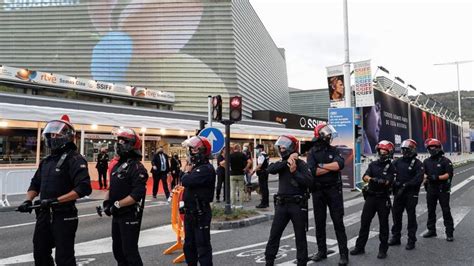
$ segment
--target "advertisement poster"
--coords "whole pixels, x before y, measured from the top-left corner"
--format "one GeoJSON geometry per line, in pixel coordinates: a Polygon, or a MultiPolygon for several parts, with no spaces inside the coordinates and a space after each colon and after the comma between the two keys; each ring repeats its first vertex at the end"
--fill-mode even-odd
{"type": "Polygon", "coordinates": [[[367,61],[354,62],[354,76],[355,82],[354,86],[356,107],[361,107],[372,106],[375,104],[374,97],[374,92],[372,84],[372,80],[371,67],[370,60],[365,60],[367,61]]]}
{"type": "Polygon", "coordinates": [[[327,67],[327,75],[328,87],[330,103],[330,107],[344,107],[345,105],[344,77],[343,72],[343,65],[333,66],[327,67]]]}
{"type": "Polygon", "coordinates": [[[0,78],[18,81],[28,83],[34,83],[43,85],[54,86],[85,91],[98,92],[133,97],[144,98],[169,102],[175,102],[175,97],[174,93],[161,91],[140,87],[135,87],[117,83],[113,83],[94,80],[90,80],[57,74],[37,71],[29,69],[15,68],[2,65],[0,68],[0,78]]]}
{"type": "Polygon", "coordinates": [[[363,108],[363,153],[368,155],[376,153],[375,147],[378,142],[382,140],[388,140],[395,144],[395,151],[400,153],[400,148],[401,142],[409,137],[408,108],[408,103],[402,101],[392,96],[378,90],[374,90],[375,102],[374,106],[363,108]]]}
{"type": "Polygon", "coordinates": [[[426,153],[426,150],[424,146],[424,141],[429,138],[437,138],[442,143],[444,152],[451,152],[453,149],[451,139],[451,132],[450,123],[440,117],[425,111],[411,105],[410,109],[411,117],[411,129],[412,139],[418,143],[417,148],[417,153],[426,153]]]}
{"type": "Polygon", "coordinates": [[[328,119],[329,123],[336,129],[338,136],[333,140],[332,145],[337,147],[345,161],[345,166],[342,171],[342,177],[343,187],[348,188],[355,188],[354,161],[354,131],[355,127],[354,120],[354,109],[349,107],[350,108],[329,108],[328,114],[328,119]]]}

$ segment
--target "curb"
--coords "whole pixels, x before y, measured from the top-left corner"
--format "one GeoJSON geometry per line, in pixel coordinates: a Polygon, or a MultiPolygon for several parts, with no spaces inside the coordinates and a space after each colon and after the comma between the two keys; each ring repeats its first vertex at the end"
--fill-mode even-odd
{"type": "Polygon", "coordinates": [[[265,222],[273,219],[274,215],[275,214],[262,214],[248,218],[240,220],[230,221],[226,221],[212,222],[211,225],[211,230],[224,230],[240,228],[254,225],[256,224],[265,222]]]}

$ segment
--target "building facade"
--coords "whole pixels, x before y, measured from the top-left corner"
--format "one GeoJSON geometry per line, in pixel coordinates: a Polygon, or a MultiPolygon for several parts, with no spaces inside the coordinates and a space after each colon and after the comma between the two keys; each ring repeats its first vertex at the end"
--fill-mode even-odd
{"type": "Polygon", "coordinates": [[[243,95],[244,116],[250,117],[252,110],[270,109],[290,112],[285,56],[283,51],[277,47],[254,11],[248,0],[192,1],[139,0],[125,1],[49,0],[25,1],[0,1],[0,64],[17,67],[112,83],[117,83],[174,93],[176,98],[173,108],[178,111],[201,113],[207,112],[207,96],[221,94],[227,107],[229,96],[243,95]]]}
{"type": "Polygon", "coordinates": [[[298,114],[315,117],[327,119],[328,115],[328,109],[330,106],[328,88],[323,89],[307,90],[301,90],[290,88],[290,93],[289,91],[290,99],[291,113],[298,114]]]}

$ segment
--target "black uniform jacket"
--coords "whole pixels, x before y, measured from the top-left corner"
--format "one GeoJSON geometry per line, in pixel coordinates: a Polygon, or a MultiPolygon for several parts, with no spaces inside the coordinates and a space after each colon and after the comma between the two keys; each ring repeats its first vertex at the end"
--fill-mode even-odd
{"type": "Polygon", "coordinates": [[[32,190],[40,193],[40,199],[47,199],[56,198],[68,193],[73,190],[81,197],[90,195],[92,191],[87,162],[83,156],[77,152],[77,147],[72,143],[68,143],[65,148],[55,153],[48,156],[41,161],[37,170],[32,179],[28,191],[32,190]],[[67,157],[59,168],[56,168],[63,154],[67,153],[67,157]]]}

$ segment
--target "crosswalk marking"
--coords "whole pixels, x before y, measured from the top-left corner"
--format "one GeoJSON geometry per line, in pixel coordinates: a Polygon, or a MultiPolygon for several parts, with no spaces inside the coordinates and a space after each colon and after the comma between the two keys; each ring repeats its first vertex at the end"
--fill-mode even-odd
{"type": "MultiPolygon", "coordinates": [[[[454,227],[455,228],[464,218],[470,211],[472,207],[460,206],[458,207],[453,207],[451,211],[453,219],[454,227]]],[[[436,229],[438,233],[437,238],[446,238],[443,216],[437,220],[436,225],[436,229]]],[[[429,230],[425,230],[419,235],[421,236],[427,232],[429,230]]]]}

